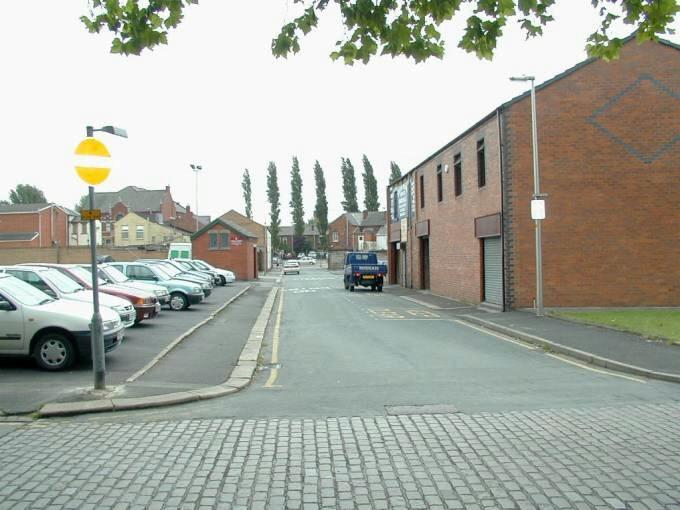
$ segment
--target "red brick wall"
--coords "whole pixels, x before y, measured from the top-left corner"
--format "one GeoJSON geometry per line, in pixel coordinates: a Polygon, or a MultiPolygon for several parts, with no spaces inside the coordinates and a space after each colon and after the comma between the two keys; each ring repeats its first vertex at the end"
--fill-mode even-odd
{"type": "Polygon", "coordinates": [[[192,241],[193,258],[205,260],[216,267],[226,269],[235,273],[238,280],[251,280],[257,278],[257,274],[255,268],[255,256],[253,251],[256,246],[254,242],[235,233],[218,224],[205,232],[192,241]],[[226,250],[217,250],[209,248],[209,233],[226,231],[230,233],[230,247],[226,250]]]}
{"type": "MultiPolygon", "coordinates": [[[[33,213],[31,214],[4,214],[0,215],[0,232],[39,232],[39,214],[33,213]]],[[[0,242],[0,249],[9,248],[16,248],[39,247],[39,238],[36,238],[33,242],[0,242]]]]}
{"type": "MultiPolygon", "coordinates": [[[[342,215],[329,224],[328,231],[329,250],[347,250],[351,248],[348,242],[348,227],[346,217],[342,215]],[[333,242],[333,232],[338,231],[338,242],[333,242]]],[[[350,225],[349,228],[350,238],[353,227],[350,225]]]]}
{"type": "MultiPolygon", "coordinates": [[[[596,61],[537,92],[541,192],[547,193],[547,218],[543,223],[544,302],[546,306],[611,306],[680,305],[680,143],[669,144],[680,132],[680,51],[661,44],[631,42],[624,47],[618,60],[610,62],[596,61]],[[644,162],[589,121],[590,117],[611,101],[610,107],[596,118],[632,150],[644,155],[658,155],[650,162],[644,162]]],[[[510,177],[512,206],[509,212],[514,249],[509,252],[515,307],[531,306],[535,295],[534,227],[529,214],[533,188],[530,123],[530,102],[527,98],[508,108],[506,115],[508,156],[504,162],[510,177]]]]}
{"type": "Polygon", "coordinates": [[[122,215],[121,218],[128,214],[129,210],[127,206],[120,201],[112,206],[111,210],[110,217],[113,222],[117,221],[118,215],[122,215]]]}
{"type": "MultiPolygon", "coordinates": [[[[474,131],[416,170],[416,222],[430,219],[429,245],[430,287],[433,293],[472,303],[479,303],[482,297],[481,282],[480,240],[475,237],[474,218],[501,212],[501,190],[498,124],[495,116],[474,131]],[[477,178],[477,140],[485,140],[486,185],[479,189],[477,178]],[[463,192],[459,197],[454,195],[454,171],[453,158],[456,153],[462,154],[462,170],[463,192]],[[448,173],[442,170],[443,200],[438,202],[436,172],[438,164],[449,166],[448,173]],[[425,207],[421,208],[420,175],[424,176],[425,207]]],[[[420,255],[421,245],[418,238],[412,237],[407,244],[412,281],[415,288],[421,288],[420,255]]]]}
{"type": "Polygon", "coordinates": [[[162,215],[164,222],[168,221],[172,218],[176,217],[176,209],[175,204],[172,198],[169,187],[166,187],[161,204],[157,204],[160,206],[160,211],[162,215]]]}

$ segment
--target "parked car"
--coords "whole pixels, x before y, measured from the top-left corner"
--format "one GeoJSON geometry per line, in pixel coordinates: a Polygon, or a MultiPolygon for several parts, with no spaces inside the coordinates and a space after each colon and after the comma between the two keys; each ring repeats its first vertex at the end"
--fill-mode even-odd
{"type": "Polygon", "coordinates": [[[213,285],[217,286],[222,284],[221,276],[214,271],[200,268],[195,265],[192,260],[188,259],[181,259],[177,258],[172,260],[176,267],[181,268],[190,273],[195,271],[201,274],[207,275],[211,277],[213,285]]]}
{"type": "Polygon", "coordinates": [[[299,275],[300,273],[300,265],[298,261],[296,260],[289,260],[284,263],[283,269],[283,273],[284,275],[294,273],[299,275]]]}
{"type": "Polygon", "coordinates": [[[317,258],[317,253],[314,251],[310,251],[307,255],[307,256],[312,258],[315,259],[317,258]]]}
{"type": "Polygon", "coordinates": [[[200,268],[204,268],[216,272],[221,277],[222,281],[222,285],[226,285],[228,283],[233,283],[236,279],[235,275],[232,271],[215,267],[205,261],[198,259],[192,259],[192,262],[200,268]]]}
{"type": "Polygon", "coordinates": [[[348,252],[345,257],[344,278],[344,285],[345,289],[354,292],[356,286],[370,287],[372,291],[382,292],[383,288],[384,277],[387,273],[387,265],[378,263],[377,254],[370,252],[348,252]]]}
{"type": "MultiPolygon", "coordinates": [[[[0,273],[0,355],[32,356],[40,367],[46,370],[53,371],[69,369],[78,356],[89,356],[91,352],[91,334],[89,328],[93,309],[87,304],[54,299],[45,293],[11,275],[0,273]]],[[[100,311],[103,323],[104,351],[109,353],[121,344],[124,334],[123,326],[119,317],[114,311],[103,306],[100,311]]]]}
{"type": "Polygon", "coordinates": [[[314,265],[316,262],[317,261],[313,258],[309,256],[303,256],[298,258],[299,263],[302,264],[314,265]]]}
{"type": "MultiPolygon", "coordinates": [[[[169,304],[170,299],[170,295],[167,289],[163,286],[148,282],[136,281],[129,278],[109,263],[98,264],[98,274],[100,278],[111,284],[135,288],[146,292],[153,293],[157,298],[161,306],[169,304]]],[[[81,265],[85,269],[91,272],[91,266],[87,265],[81,265]]]]}
{"type": "Polygon", "coordinates": [[[180,279],[199,284],[201,287],[205,296],[208,297],[211,293],[213,288],[212,279],[208,276],[197,274],[193,274],[182,270],[167,260],[149,259],[139,259],[138,262],[156,265],[162,268],[174,279],[180,279]]]}
{"type": "MultiPolygon", "coordinates": [[[[53,268],[37,266],[21,265],[1,268],[0,271],[11,275],[31,285],[37,289],[46,293],[52,298],[87,303],[91,311],[93,306],[93,292],[57,270],[53,268]]],[[[101,306],[111,308],[119,315],[124,327],[130,327],[135,324],[136,312],[129,300],[99,292],[99,301],[101,306]]]]}
{"type": "Polygon", "coordinates": [[[164,286],[170,294],[170,299],[169,306],[173,311],[188,309],[191,305],[200,303],[204,298],[204,293],[199,284],[185,280],[179,280],[171,277],[160,265],[137,262],[118,262],[110,264],[132,280],[153,283],[164,286]]]}
{"type": "MultiPolygon", "coordinates": [[[[155,294],[149,292],[122,286],[107,283],[105,280],[99,279],[98,283],[100,292],[126,299],[131,302],[135,309],[136,313],[135,323],[154,318],[160,310],[160,305],[155,294]]],[[[58,270],[78,283],[88,289],[92,289],[93,283],[91,272],[76,264],[38,264],[48,267],[52,267],[58,270]]]]}

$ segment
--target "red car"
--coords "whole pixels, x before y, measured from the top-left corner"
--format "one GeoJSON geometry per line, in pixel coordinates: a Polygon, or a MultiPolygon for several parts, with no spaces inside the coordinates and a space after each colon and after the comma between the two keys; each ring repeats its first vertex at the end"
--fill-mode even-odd
{"type": "MultiPolygon", "coordinates": [[[[120,297],[129,300],[135,308],[136,314],[135,324],[154,317],[159,313],[161,306],[157,298],[154,294],[144,291],[128,287],[111,284],[100,279],[99,282],[99,291],[108,294],[120,297]]],[[[92,289],[92,276],[90,272],[75,264],[66,264],[36,263],[31,265],[50,267],[55,268],[81,285],[88,289],[92,289]]]]}

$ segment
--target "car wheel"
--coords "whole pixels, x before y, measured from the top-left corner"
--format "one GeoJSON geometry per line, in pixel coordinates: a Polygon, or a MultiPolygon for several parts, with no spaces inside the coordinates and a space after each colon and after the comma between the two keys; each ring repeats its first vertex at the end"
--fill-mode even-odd
{"type": "Polygon", "coordinates": [[[374,292],[376,291],[376,287],[375,285],[371,285],[371,291],[374,292]]]}
{"type": "Polygon", "coordinates": [[[226,278],[224,276],[220,276],[220,282],[221,286],[226,286],[227,284],[226,278]]]}
{"type": "Polygon", "coordinates": [[[378,286],[377,288],[378,292],[382,292],[383,291],[383,287],[382,286],[378,286]]]}
{"type": "Polygon", "coordinates": [[[70,367],[74,362],[76,353],[72,343],[64,334],[56,333],[48,333],[39,338],[34,347],[34,356],[38,365],[45,370],[52,371],[64,370],[70,367]]]}
{"type": "Polygon", "coordinates": [[[355,291],[355,287],[354,285],[350,285],[349,288],[350,292],[354,292],[355,291]]]}
{"type": "Polygon", "coordinates": [[[189,307],[189,302],[185,295],[179,292],[173,292],[171,295],[170,303],[170,308],[174,311],[178,311],[186,309],[189,307]]]}

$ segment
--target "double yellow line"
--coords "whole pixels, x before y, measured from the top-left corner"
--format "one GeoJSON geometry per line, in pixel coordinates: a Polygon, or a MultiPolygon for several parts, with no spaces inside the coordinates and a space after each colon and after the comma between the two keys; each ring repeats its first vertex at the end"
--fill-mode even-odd
{"type": "MultiPolygon", "coordinates": [[[[273,338],[271,362],[272,365],[277,364],[279,359],[278,354],[280,342],[280,329],[282,314],[284,297],[284,293],[280,292],[279,308],[278,306],[277,316],[273,333],[273,338]]],[[[272,368],[269,377],[264,386],[264,388],[272,388],[278,377],[279,368],[272,368]]]]}

